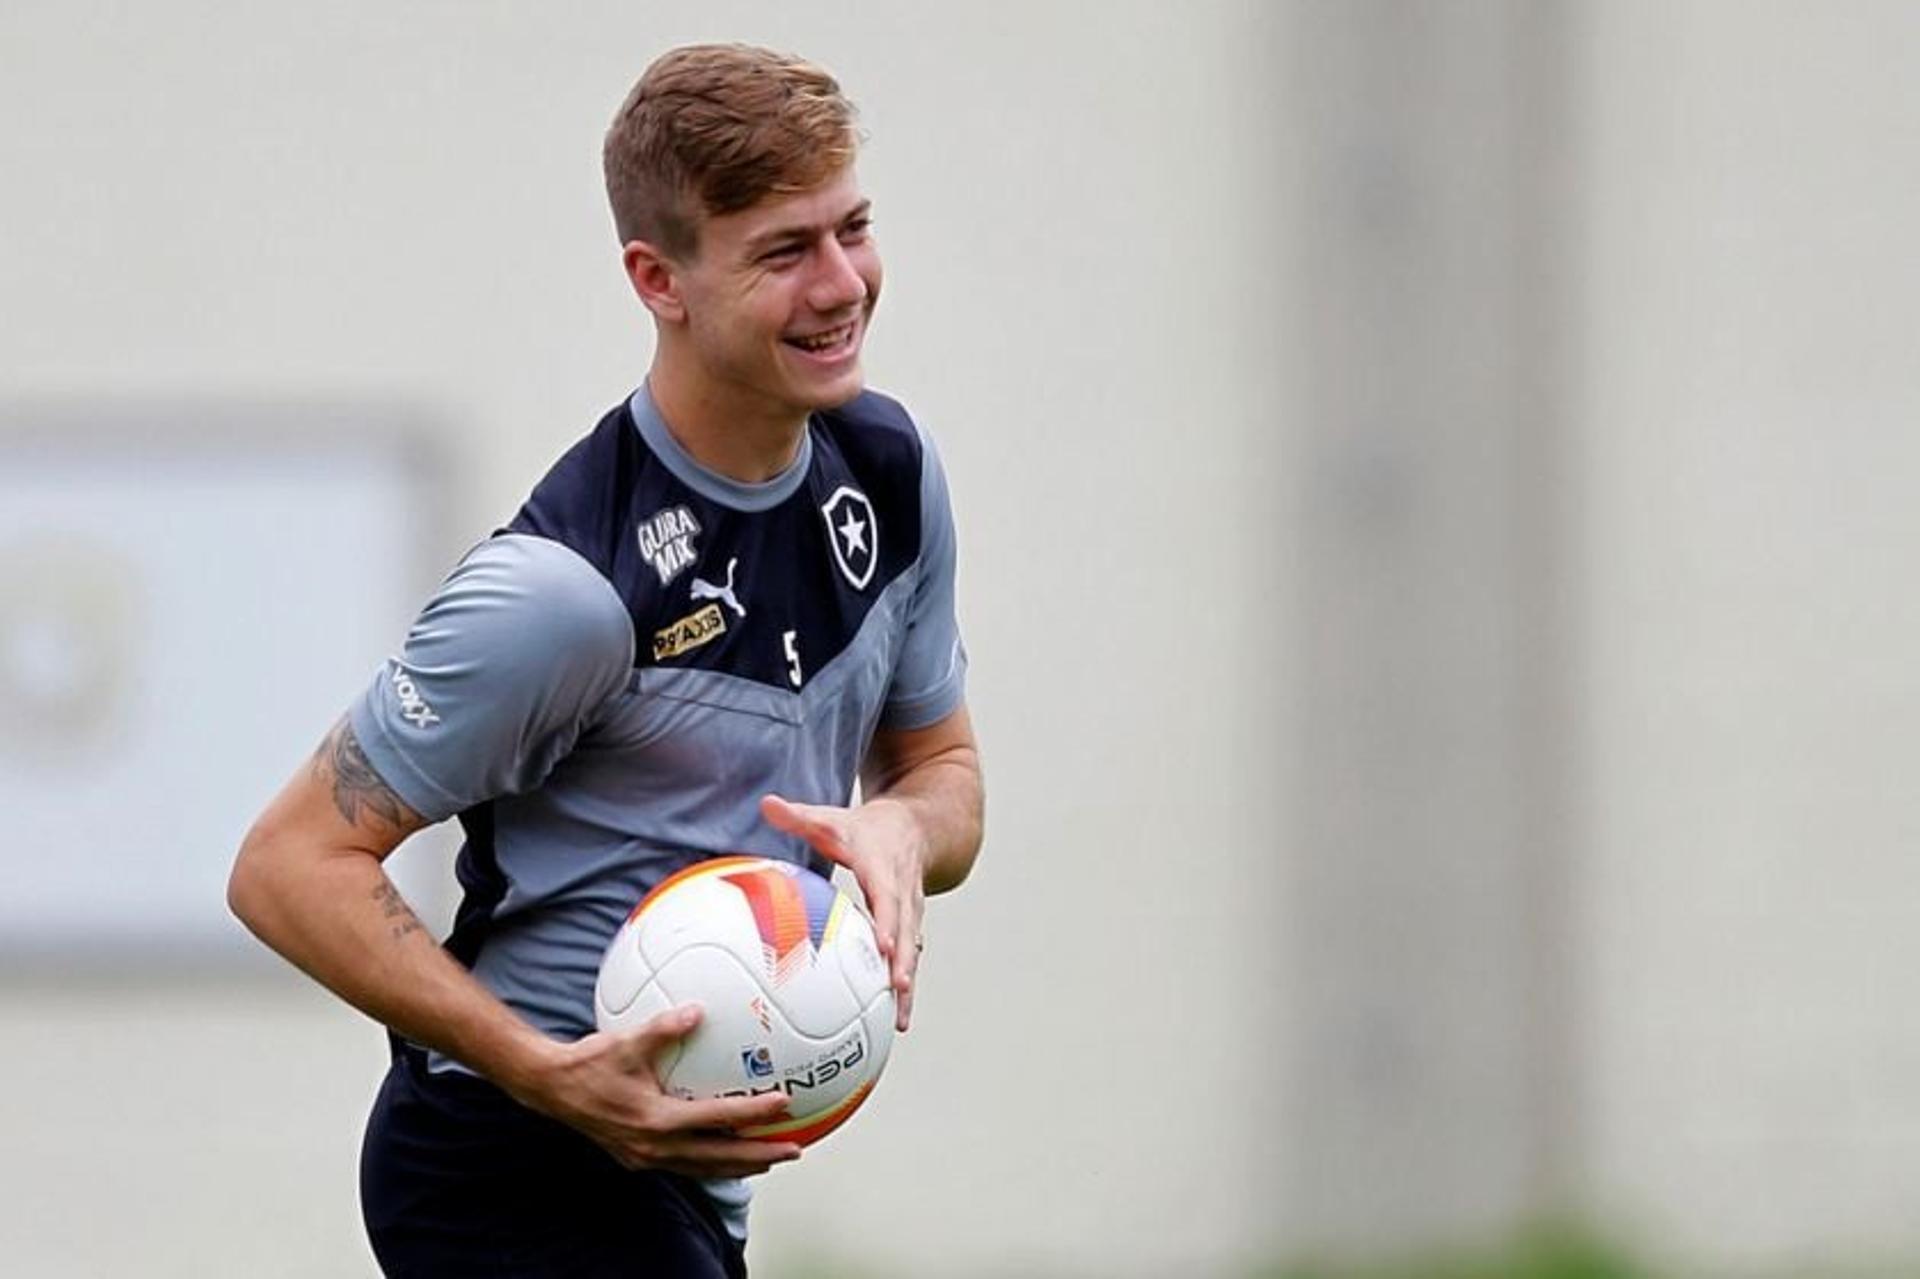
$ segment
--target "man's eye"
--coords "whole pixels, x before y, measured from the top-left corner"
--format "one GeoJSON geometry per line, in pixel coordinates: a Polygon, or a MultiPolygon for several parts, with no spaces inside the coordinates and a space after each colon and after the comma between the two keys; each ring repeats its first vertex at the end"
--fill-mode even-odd
{"type": "Polygon", "coordinates": [[[762,255],[760,261],[768,263],[776,263],[797,261],[802,253],[802,246],[795,244],[790,244],[773,249],[762,255]]]}
{"type": "Polygon", "coordinates": [[[871,229],[872,223],[871,218],[858,218],[844,225],[841,234],[843,239],[856,240],[864,239],[871,229]]]}

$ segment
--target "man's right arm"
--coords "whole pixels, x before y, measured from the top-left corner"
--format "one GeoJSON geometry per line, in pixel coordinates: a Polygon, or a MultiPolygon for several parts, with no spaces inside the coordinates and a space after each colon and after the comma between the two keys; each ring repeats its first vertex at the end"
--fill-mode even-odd
{"type": "Polygon", "coordinates": [[[403,1036],[471,1066],[524,1104],[582,1130],[629,1167],[658,1167],[702,1177],[752,1175],[800,1153],[792,1144],[749,1141],[715,1133],[771,1121],[785,1109],[782,1096],[686,1102],[663,1093],[651,1072],[659,1049],[698,1024],[694,1010],[676,1009],[633,1033],[595,1034],[568,1045],[554,1041],[518,1017],[436,943],[384,872],[384,859],[425,821],[387,786],[368,761],[348,719],[343,719],[255,822],[238,854],[227,889],[230,908],[263,942],[345,1000],[403,1036]]]}

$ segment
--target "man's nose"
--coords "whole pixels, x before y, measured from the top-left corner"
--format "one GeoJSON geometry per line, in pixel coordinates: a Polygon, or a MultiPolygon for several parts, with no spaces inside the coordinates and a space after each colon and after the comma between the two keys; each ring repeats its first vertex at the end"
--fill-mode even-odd
{"type": "Polygon", "coordinates": [[[866,283],[846,250],[837,239],[829,238],[820,259],[821,267],[810,291],[810,301],[816,310],[823,312],[836,311],[862,303],[867,295],[866,283]]]}

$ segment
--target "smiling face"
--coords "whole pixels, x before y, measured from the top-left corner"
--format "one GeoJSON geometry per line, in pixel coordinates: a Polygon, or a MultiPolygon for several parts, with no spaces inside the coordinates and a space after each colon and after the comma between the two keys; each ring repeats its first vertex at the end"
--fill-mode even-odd
{"type": "Polygon", "coordinates": [[[709,398],[724,400],[757,417],[802,418],[811,411],[846,403],[862,390],[861,350],[881,288],[882,268],[870,227],[870,203],[862,194],[851,166],[817,186],[795,194],[770,196],[744,210],[701,219],[694,253],[670,266],[679,306],[663,312],[658,306],[663,352],[671,345],[676,363],[699,378],[709,398]]]}

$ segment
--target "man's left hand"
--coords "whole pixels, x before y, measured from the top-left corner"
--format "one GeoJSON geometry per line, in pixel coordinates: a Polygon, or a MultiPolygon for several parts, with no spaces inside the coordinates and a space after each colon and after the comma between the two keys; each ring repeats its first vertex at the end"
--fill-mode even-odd
{"type": "Polygon", "coordinates": [[[882,957],[888,962],[897,1004],[896,1029],[903,1033],[909,1028],[914,981],[924,941],[921,931],[924,915],[924,879],[930,844],[919,822],[907,804],[881,796],[853,808],[795,803],[773,794],[761,799],[761,814],[771,826],[802,839],[825,858],[850,870],[864,894],[882,957]]]}

